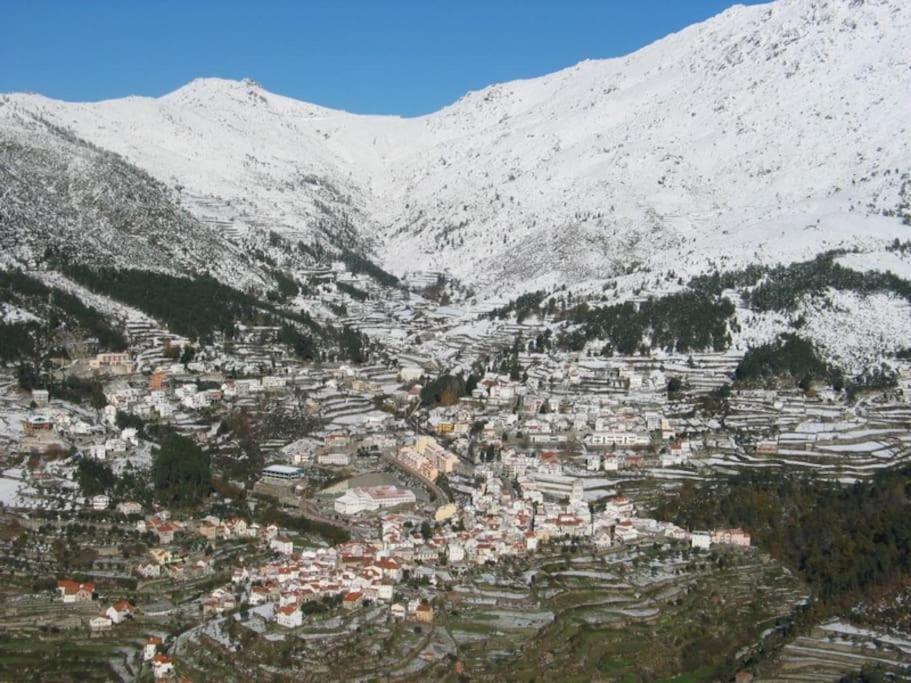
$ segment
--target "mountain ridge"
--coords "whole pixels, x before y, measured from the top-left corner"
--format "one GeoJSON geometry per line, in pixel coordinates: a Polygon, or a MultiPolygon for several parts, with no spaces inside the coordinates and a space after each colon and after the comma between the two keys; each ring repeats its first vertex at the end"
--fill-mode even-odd
{"type": "Polygon", "coordinates": [[[263,230],[306,241],[345,240],[398,274],[414,270],[444,270],[489,296],[613,277],[632,271],[696,273],[716,267],[801,259],[831,248],[875,249],[903,234],[901,180],[911,161],[903,104],[911,100],[911,49],[906,38],[911,11],[896,0],[780,0],[768,5],[732,7],[709,21],[686,28],[622,58],[589,60],[545,76],[499,84],[471,92],[437,112],[413,118],[351,114],[272,94],[251,80],[198,79],[160,98],[133,97],[94,103],[63,103],[32,95],[6,95],[0,113],[0,132],[9,127],[9,109],[34,113],[123,158],[178,192],[182,206],[219,238],[239,238],[263,230]]]}

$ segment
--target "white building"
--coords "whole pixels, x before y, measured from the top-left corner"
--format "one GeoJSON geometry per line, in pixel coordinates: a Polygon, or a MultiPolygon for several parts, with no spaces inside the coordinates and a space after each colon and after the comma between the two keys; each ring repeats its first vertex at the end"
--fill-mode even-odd
{"type": "Polygon", "coordinates": [[[300,468],[277,464],[265,467],[262,471],[262,479],[280,482],[289,481],[294,481],[302,477],[303,473],[300,468]]]}
{"type": "Polygon", "coordinates": [[[334,502],[334,509],[340,514],[351,515],[366,511],[374,511],[378,509],[416,503],[416,497],[412,491],[393,486],[376,486],[372,487],[358,487],[347,491],[334,502]]]}
{"type": "Polygon", "coordinates": [[[707,531],[693,531],[691,535],[691,546],[694,548],[709,549],[711,545],[711,534],[707,531]]]}
{"type": "Polygon", "coordinates": [[[288,628],[298,627],[302,625],[302,612],[297,604],[291,604],[277,609],[275,613],[277,623],[282,626],[288,628]]]}
{"type": "Polygon", "coordinates": [[[317,464],[329,466],[348,466],[350,463],[350,457],[349,453],[339,452],[320,453],[317,457],[317,464]]]}

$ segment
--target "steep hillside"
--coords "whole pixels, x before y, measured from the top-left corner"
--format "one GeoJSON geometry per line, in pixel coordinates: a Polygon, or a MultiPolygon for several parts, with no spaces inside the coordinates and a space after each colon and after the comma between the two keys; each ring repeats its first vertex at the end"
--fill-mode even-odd
{"type": "Polygon", "coordinates": [[[3,195],[0,204],[0,258],[5,265],[59,259],[125,266],[141,264],[154,269],[212,273],[223,275],[253,274],[236,248],[216,237],[178,204],[170,189],[113,153],[98,148],[37,116],[0,105],[0,176],[3,195]]]}
{"type": "MultiPolygon", "coordinates": [[[[289,239],[374,253],[391,271],[445,270],[490,296],[641,271],[692,275],[703,270],[809,258],[818,252],[840,247],[871,251],[908,234],[911,157],[906,108],[911,98],[911,5],[900,0],[781,0],[768,5],[734,8],[621,59],[586,62],[545,77],[493,86],[470,94],[440,112],[413,119],[351,115],[268,93],[252,81],[198,80],[162,98],[131,98],[90,104],[62,103],[34,95],[7,95],[0,127],[6,140],[19,119],[33,113],[129,161],[162,183],[212,235],[237,243],[268,230],[289,239]]],[[[210,243],[201,260],[208,263],[230,255],[232,247],[210,243]]],[[[66,157],[68,141],[61,133],[46,153],[66,157]]],[[[13,188],[18,201],[27,191],[13,188]]]]}
{"type": "Polygon", "coordinates": [[[873,2],[786,0],[770,5],[734,8],[708,22],[684,30],[623,59],[588,62],[547,77],[495,86],[473,94],[423,122],[441,139],[396,172],[401,194],[386,249],[389,263],[406,268],[415,240],[425,260],[485,282],[573,280],[610,274],[638,264],[693,271],[710,261],[792,259],[839,245],[867,244],[871,238],[909,231],[881,213],[896,211],[911,159],[906,113],[911,96],[911,41],[907,40],[911,8],[906,2],[873,2]]]}

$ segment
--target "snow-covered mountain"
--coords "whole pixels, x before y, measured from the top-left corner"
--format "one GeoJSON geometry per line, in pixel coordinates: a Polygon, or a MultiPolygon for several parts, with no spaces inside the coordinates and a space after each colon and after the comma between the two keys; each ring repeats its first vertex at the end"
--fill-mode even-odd
{"type": "MultiPolygon", "coordinates": [[[[887,240],[911,237],[911,228],[901,222],[909,210],[911,157],[911,4],[903,0],[783,0],[767,5],[734,8],[621,59],[586,62],[545,77],[497,85],[469,94],[439,112],[416,118],[362,116],[331,110],[270,93],[251,81],[201,79],[158,99],[135,97],[89,104],[61,102],[26,93],[0,98],[0,141],[33,137],[23,122],[45,121],[122,158],[155,179],[215,242],[270,229],[292,239],[350,246],[370,252],[391,271],[445,270],[488,294],[603,278],[635,270],[692,274],[714,265],[798,259],[838,246],[877,249],[887,240]]],[[[16,200],[5,187],[0,213],[16,200]]],[[[68,142],[47,138],[65,158],[68,142]]],[[[235,246],[210,246],[233,255],[235,246]]]]}

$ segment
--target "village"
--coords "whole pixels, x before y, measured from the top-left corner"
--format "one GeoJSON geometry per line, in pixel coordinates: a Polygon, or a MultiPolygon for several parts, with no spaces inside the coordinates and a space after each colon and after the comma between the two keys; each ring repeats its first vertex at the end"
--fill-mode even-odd
{"type": "MultiPolygon", "coordinates": [[[[19,390],[10,372],[0,383],[2,571],[12,579],[3,611],[13,644],[63,631],[87,639],[106,677],[176,679],[223,666],[226,679],[251,677],[280,668],[324,667],[355,632],[374,634],[359,644],[365,656],[351,658],[349,673],[366,676],[388,669],[411,675],[470,670],[486,672],[565,618],[560,597],[568,588],[606,593],[621,602],[664,586],[649,607],[631,607],[621,614],[628,623],[648,623],[677,605],[667,597],[711,582],[711,572],[741,566],[743,580],[773,582],[781,591],[763,607],[771,620],[793,613],[804,594],[798,583],[777,571],[741,528],[684,528],[652,516],[651,509],[685,482],[709,480],[717,474],[768,468],[806,471],[848,484],[908,460],[911,417],[906,367],[897,386],[849,405],[832,391],[731,387],[736,352],[599,357],[545,347],[540,324],[493,320],[413,295],[344,302],[351,321],[377,344],[367,363],[300,361],[281,342],[274,326],[240,326],[234,339],[195,344],[145,320],[126,320],[130,350],[86,355],[57,370],[58,387],[74,380],[93,389],[77,400],[52,389],[19,390]],[[203,459],[213,487],[192,504],[167,504],[161,496],[159,456],[170,440],[203,459]],[[497,609],[489,629],[463,623],[467,605],[497,609]],[[478,650],[478,635],[507,636],[496,654],[478,650]],[[268,646],[272,658],[244,651],[251,640],[268,646]]],[[[725,574],[735,593],[744,587],[725,574]]]]}

